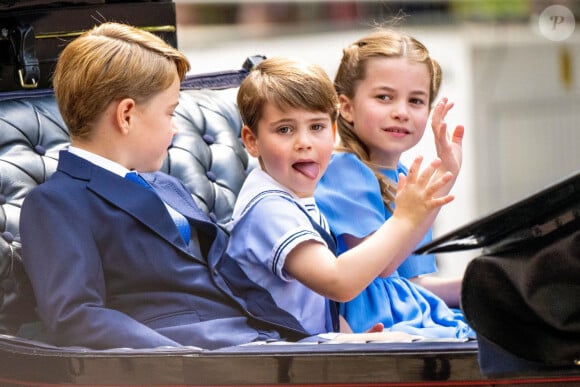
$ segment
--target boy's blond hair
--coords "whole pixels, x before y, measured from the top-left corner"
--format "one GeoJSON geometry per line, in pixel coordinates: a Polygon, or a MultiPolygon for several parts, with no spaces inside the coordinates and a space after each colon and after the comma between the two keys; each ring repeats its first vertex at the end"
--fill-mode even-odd
{"type": "Polygon", "coordinates": [[[54,90],[61,114],[70,132],[71,137],[84,138],[90,136],[93,124],[111,102],[125,98],[132,98],[138,103],[145,101],[155,94],[168,88],[177,76],[182,81],[190,68],[189,60],[180,52],[155,35],[128,25],[108,22],[99,25],[87,31],[67,45],[61,54],[56,67],[53,79],[54,90]]]}
{"type": "Polygon", "coordinates": [[[264,60],[255,67],[242,82],[238,91],[237,102],[244,124],[248,126],[253,133],[257,135],[257,125],[261,118],[265,104],[270,103],[280,110],[291,108],[328,113],[333,123],[335,122],[338,114],[338,99],[333,84],[328,75],[320,66],[286,58],[270,58],[264,60]]]}

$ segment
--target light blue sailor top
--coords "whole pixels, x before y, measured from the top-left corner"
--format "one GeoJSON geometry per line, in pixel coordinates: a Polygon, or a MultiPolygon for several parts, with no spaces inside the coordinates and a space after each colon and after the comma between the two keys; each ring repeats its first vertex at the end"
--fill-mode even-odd
{"type": "Polygon", "coordinates": [[[230,232],[229,255],[236,260],[249,278],[270,292],[277,305],[292,314],[311,335],[332,331],[332,324],[327,314],[327,306],[325,298],[289,275],[284,269],[286,257],[297,245],[305,241],[313,240],[326,245],[325,241],[315,229],[307,214],[300,210],[297,205],[301,206],[320,225],[328,231],[327,222],[318,209],[313,197],[307,198],[298,198],[260,169],[256,168],[250,172],[242,187],[234,208],[232,219],[225,227],[230,232]]]}

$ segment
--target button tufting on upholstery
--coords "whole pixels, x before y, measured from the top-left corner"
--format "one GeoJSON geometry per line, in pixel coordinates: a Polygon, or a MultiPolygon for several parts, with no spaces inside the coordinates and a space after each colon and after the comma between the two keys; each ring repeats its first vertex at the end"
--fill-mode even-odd
{"type": "Polygon", "coordinates": [[[46,154],[46,150],[42,145],[38,144],[34,146],[34,151],[38,154],[42,156],[44,156],[46,154]]]}
{"type": "Polygon", "coordinates": [[[218,221],[217,217],[214,212],[210,212],[208,215],[211,221],[212,220],[215,224],[218,221]]]}
{"type": "Polygon", "coordinates": [[[5,231],[0,234],[5,241],[9,243],[12,243],[14,240],[15,239],[13,234],[12,233],[8,231],[5,231]]]}
{"type": "Polygon", "coordinates": [[[206,134],[202,135],[204,136],[202,137],[206,144],[211,145],[215,143],[215,138],[211,135],[206,133],[206,134]]]}
{"type": "Polygon", "coordinates": [[[180,101],[175,113],[174,124],[178,130],[161,170],[180,179],[191,193],[194,199],[207,214],[214,213],[217,224],[223,224],[230,219],[236,197],[245,178],[248,165],[248,155],[239,139],[242,123],[234,98],[226,97],[217,90],[183,90],[180,95],[180,101]]]}
{"type": "Polygon", "coordinates": [[[211,171],[207,171],[206,174],[207,177],[210,181],[215,182],[217,179],[216,174],[211,171]]]}

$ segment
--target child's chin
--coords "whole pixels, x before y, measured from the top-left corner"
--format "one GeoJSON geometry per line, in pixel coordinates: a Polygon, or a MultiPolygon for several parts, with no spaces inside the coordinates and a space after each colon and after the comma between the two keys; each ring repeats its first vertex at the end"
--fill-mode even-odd
{"type": "Polygon", "coordinates": [[[314,188],[307,188],[303,187],[300,189],[293,189],[293,191],[295,194],[297,196],[301,198],[310,197],[314,196],[315,189],[314,188]]]}

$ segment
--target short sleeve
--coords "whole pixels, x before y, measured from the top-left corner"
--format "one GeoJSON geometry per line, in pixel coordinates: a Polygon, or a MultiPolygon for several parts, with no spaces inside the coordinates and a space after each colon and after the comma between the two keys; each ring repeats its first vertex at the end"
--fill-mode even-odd
{"type": "Polygon", "coordinates": [[[292,279],[284,270],[285,258],[299,244],[305,241],[312,240],[325,244],[321,236],[313,227],[311,222],[306,214],[298,209],[297,205],[291,201],[281,197],[271,195],[260,200],[250,208],[233,230],[232,239],[238,241],[236,249],[242,249],[246,252],[234,256],[244,256],[250,261],[245,263],[251,266],[256,264],[265,268],[265,275],[274,274],[281,279],[286,280],[292,279]]]}
{"type": "Polygon", "coordinates": [[[347,153],[335,153],[332,157],[327,170],[320,181],[315,192],[315,196],[317,204],[329,223],[332,233],[337,236],[339,254],[347,249],[341,241],[341,236],[347,234],[360,238],[364,237],[376,231],[384,223],[386,216],[378,182],[373,172],[353,154],[347,153]]]}

